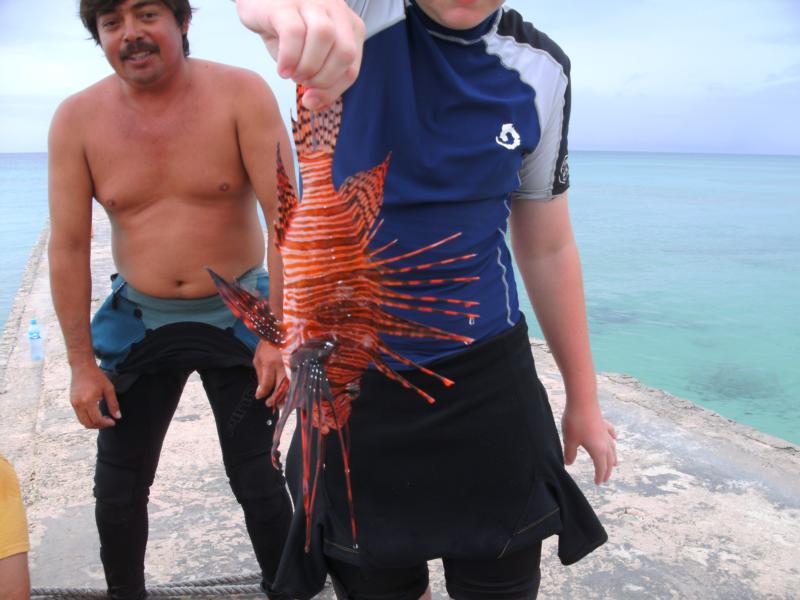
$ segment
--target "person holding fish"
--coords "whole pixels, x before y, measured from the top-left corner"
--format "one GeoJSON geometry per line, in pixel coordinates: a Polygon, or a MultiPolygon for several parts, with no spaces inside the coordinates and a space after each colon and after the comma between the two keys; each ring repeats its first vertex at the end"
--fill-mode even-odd
{"type": "Polygon", "coordinates": [[[273,243],[266,252],[269,275],[264,271],[265,241],[257,215],[259,206],[270,224],[277,214],[275,170],[276,144],[281,142],[291,165],[287,135],[272,92],[256,73],[189,57],[188,32],[192,11],[188,0],[80,0],[80,17],[114,70],[112,74],[64,101],[54,115],[49,136],[50,270],[53,301],[63,331],[71,373],[70,401],[82,426],[98,430],[94,492],[101,557],[111,599],[138,599],[146,596],[144,562],[148,533],[148,498],[165,435],[189,375],[198,370],[215,416],[225,470],[233,493],[241,506],[265,587],[272,583],[293,512],[282,474],[269,464],[274,416],[262,401],[285,376],[279,353],[247,330],[224,306],[203,267],[208,264],[276,298],[275,311],[280,311],[281,267],[273,243]],[[112,225],[111,247],[118,274],[112,277],[111,292],[90,323],[91,286],[90,257],[93,197],[105,211],[112,225]]]}
{"type": "Polygon", "coordinates": [[[607,541],[606,532],[566,469],[582,446],[594,462],[595,484],[607,482],[617,462],[614,427],[604,419],[598,401],[585,311],[580,262],[569,219],[567,135],[570,112],[570,62],[555,42],[496,0],[236,0],[241,21],[264,39],[281,75],[300,83],[295,138],[305,194],[299,200],[278,167],[281,215],[276,226],[285,269],[282,323],[265,302],[218,278],[223,297],[253,330],[282,350],[291,378],[272,402],[299,411],[301,426],[289,454],[286,474],[296,487],[296,512],[273,590],[306,599],[320,591],[327,570],[340,599],[399,599],[429,598],[427,560],[442,557],[448,594],[456,599],[533,598],[539,593],[541,540],[558,534],[558,555],[564,565],[576,562],[607,541]],[[520,310],[511,253],[564,381],[568,398],[562,420],[563,452],[547,397],[532,360],[524,316],[520,310]]]}

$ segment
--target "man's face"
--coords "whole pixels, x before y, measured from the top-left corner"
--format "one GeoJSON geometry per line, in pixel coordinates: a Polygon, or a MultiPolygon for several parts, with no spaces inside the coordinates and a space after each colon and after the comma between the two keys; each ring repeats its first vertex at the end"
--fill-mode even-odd
{"type": "Polygon", "coordinates": [[[135,86],[147,86],[158,81],[169,68],[183,59],[182,35],[188,30],[188,23],[179,25],[170,9],[160,1],[152,0],[125,0],[111,11],[97,16],[97,26],[101,45],[108,61],[120,77],[135,86]]]}
{"type": "Polygon", "coordinates": [[[417,0],[418,4],[428,16],[440,24],[451,29],[469,29],[478,25],[501,6],[505,0],[417,0]]]}

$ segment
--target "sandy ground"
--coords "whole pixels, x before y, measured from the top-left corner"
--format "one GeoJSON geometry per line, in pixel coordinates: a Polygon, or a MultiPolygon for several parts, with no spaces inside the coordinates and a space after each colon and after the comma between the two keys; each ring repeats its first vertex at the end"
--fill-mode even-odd
{"type": "MultiPolygon", "coordinates": [[[[562,568],[555,555],[556,538],[545,541],[540,598],[609,599],[674,598],[731,599],[800,598],[800,447],[760,433],[619,374],[599,374],[600,396],[604,411],[618,429],[620,464],[610,484],[599,488],[592,483],[591,461],[583,453],[570,471],[597,510],[610,535],[610,542],[576,565],[562,568]]],[[[10,459],[18,471],[27,508],[32,547],[30,557],[34,588],[104,587],[93,517],[92,484],[96,433],[83,429],[74,417],[68,398],[69,376],[64,347],[50,300],[45,231],[33,252],[0,344],[0,452],[10,459]],[[46,356],[44,363],[30,362],[25,334],[28,321],[35,316],[44,325],[46,356]]],[[[148,582],[153,585],[257,572],[239,509],[226,484],[212,419],[197,375],[190,379],[166,441],[150,505],[151,533],[147,559],[148,582]]],[[[105,215],[95,216],[93,258],[93,303],[96,308],[107,293],[108,277],[113,271],[105,215]]],[[[564,385],[544,344],[531,343],[538,369],[558,416],[563,409],[564,385]]],[[[432,587],[435,598],[446,598],[440,564],[432,563],[432,587]]],[[[320,597],[334,597],[328,588],[320,597]]]]}

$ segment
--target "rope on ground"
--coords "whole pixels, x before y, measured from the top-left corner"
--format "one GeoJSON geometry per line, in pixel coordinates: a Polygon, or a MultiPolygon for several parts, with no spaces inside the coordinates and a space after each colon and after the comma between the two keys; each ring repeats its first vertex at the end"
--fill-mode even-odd
{"type": "MultiPolygon", "coordinates": [[[[260,576],[256,574],[219,577],[187,582],[173,582],[147,588],[148,597],[157,598],[184,596],[205,597],[242,595],[247,594],[262,594],[260,586],[260,576]]],[[[31,599],[40,599],[45,598],[65,600],[78,600],[102,598],[107,598],[106,590],[87,588],[34,588],[31,592],[31,599]]]]}
{"type": "Polygon", "coordinates": [[[179,586],[187,586],[202,587],[233,584],[254,584],[258,585],[261,580],[261,575],[256,573],[234,576],[222,576],[186,582],[176,582],[161,584],[160,586],[165,588],[179,586]]]}

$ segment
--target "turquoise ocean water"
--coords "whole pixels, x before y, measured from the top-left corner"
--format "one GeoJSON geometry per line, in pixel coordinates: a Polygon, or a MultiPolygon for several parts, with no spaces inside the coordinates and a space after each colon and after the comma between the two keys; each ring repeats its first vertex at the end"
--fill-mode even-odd
{"type": "MultiPolygon", "coordinates": [[[[574,152],[571,156],[571,211],[583,263],[592,343],[597,369],[632,374],[647,384],[691,400],[731,418],[800,444],[800,173],[800,157],[786,157],[574,152]]],[[[0,155],[0,323],[4,323],[26,261],[46,217],[46,155],[0,155]]],[[[529,304],[524,308],[533,323],[529,304]]],[[[534,325],[533,334],[542,337],[534,325]]]]}
{"type": "Polygon", "coordinates": [[[33,246],[38,238],[47,217],[47,154],[0,154],[0,329],[4,326],[26,264],[33,246]]]}

